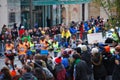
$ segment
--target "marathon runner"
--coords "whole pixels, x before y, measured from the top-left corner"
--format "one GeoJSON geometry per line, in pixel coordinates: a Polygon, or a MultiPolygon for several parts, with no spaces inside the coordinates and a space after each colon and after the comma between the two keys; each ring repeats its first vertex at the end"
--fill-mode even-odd
{"type": "Polygon", "coordinates": [[[5,63],[7,66],[11,65],[14,71],[14,53],[15,55],[14,44],[12,42],[8,40],[6,44],[5,45],[5,57],[6,55],[5,59],[5,63]],[[10,62],[11,63],[8,62],[9,60],[10,62]]]}
{"type": "Polygon", "coordinates": [[[25,60],[27,49],[26,45],[24,44],[23,44],[22,40],[19,40],[19,43],[17,47],[18,51],[18,57],[22,64],[23,66],[25,64],[25,60]]]}

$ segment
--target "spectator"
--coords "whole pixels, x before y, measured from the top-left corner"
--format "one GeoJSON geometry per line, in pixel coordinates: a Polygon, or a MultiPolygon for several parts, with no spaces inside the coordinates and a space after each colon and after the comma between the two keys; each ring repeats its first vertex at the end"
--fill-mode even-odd
{"type": "Polygon", "coordinates": [[[116,54],[115,61],[115,68],[114,68],[112,80],[119,80],[120,78],[120,45],[119,45],[115,47],[115,56],[116,54]]]}
{"type": "Polygon", "coordinates": [[[19,36],[22,37],[25,32],[24,26],[21,26],[21,29],[19,31],[19,36]]]}
{"type": "Polygon", "coordinates": [[[45,73],[44,73],[42,68],[38,67],[34,69],[34,74],[37,78],[39,80],[46,80],[46,78],[45,73]]]}
{"type": "Polygon", "coordinates": [[[87,73],[87,65],[85,61],[80,59],[80,55],[76,53],[74,53],[72,57],[73,57],[74,61],[74,73],[73,71],[74,80],[88,80],[87,73]]]}
{"type": "Polygon", "coordinates": [[[24,65],[22,69],[22,76],[18,79],[21,80],[31,80],[29,79],[34,80],[39,80],[31,73],[31,69],[28,65],[24,65]]]}
{"type": "Polygon", "coordinates": [[[55,66],[54,70],[55,68],[55,76],[56,80],[65,80],[66,78],[66,71],[64,67],[61,63],[62,61],[61,57],[57,57],[55,60],[55,64],[56,62],[55,66]]]}
{"type": "Polygon", "coordinates": [[[92,69],[91,56],[91,54],[88,49],[86,45],[82,45],[81,48],[81,56],[82,60],[83,60],[87,63],[88,71],[87,69],[88,78],[89,80],[93,80],[92,77],[92,71],[93,73],[92,69]]]}
{"type": "Polygon", "coordinates": [[[7,67],[3,67],[1,70],[2,74],[0,76],[0,80],[12,80],[12,77],[8,68],[7,67]]]}
{"type": "Polygon", "coordinates": [[[61,34],[62,39],[66,40],[64,41],[66,42],[70,43],[69,42],[71,34],[68,29],[69,28],[64,28],[64,29],[61,34]]]}
{"type": "Polygon", "coordinates": [[[91,52],[92,54],[91,60],[93,64],[93,68],[94,80],[100,80],[98,79],[105,80],[107,72],[106,74],[106,70],[103,64],[102,59],[102,55],[99,53],[97,48],[93,48],[91,52]]]}

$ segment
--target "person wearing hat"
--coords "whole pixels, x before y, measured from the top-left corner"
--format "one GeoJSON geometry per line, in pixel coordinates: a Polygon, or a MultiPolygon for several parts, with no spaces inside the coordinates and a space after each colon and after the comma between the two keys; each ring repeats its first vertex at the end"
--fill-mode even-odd
{"type": "Polygon", "coordinates": [[[65,79],[66,75],[66,71],[65,68],[61,62],[62,62],[62,58],[61,57],[57,57],[56,59],[55,57],[55,68],[54,69],[55,73],[55,77],[56,79],[54,80],[67,80],[65,79]]]}
{"type": "Polygon", "coordinates": [[[85,61],[87,65],[88,68],[87,73],[89,80],[93,80],[92,77],[92,73],[93,73],[91,59],[91,55],[88,49],[87,45],[82,45],[81,48],[81,59],[85,61]]]}
{"type": "Polygon", "coordinates": [[[103,64],[103,57],[101,53],[100,55],[98,48],[92,48],[91,53],[92,54],[91,59],[92,65],[93,63],[93,68],[94,80],[100,80],[98,79],[105,80],[107,73],[104,65],[103,64]]]}
{"type": "Polygon", "coordinates": [[[19,31],[19,36],[22,37],[25,32],[24,26],[21,26],[21,29],[19,31]]]}
{"type": "Polygon", "coordinates": [[[120,45],[119,45],[115,47],[115,65],[113,73],[112,80],[119,80],[120,78],[120,45]]]}

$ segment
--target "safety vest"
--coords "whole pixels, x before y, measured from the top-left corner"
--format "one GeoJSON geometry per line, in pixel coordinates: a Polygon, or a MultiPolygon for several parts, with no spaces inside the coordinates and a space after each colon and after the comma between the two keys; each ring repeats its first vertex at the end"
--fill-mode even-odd
{"type": "Polygon", "coordinates": [[[119,39],[116,33],[113,33],[112,36],[115,41],[118,41],[119,39]]]}
{"type": "Polygon", "coordinates": [[[46,50],[48,47],[48,43],[47,45],[46,40],[42,41],[43,40],[40,40],[41,50],[46,50]]]}
{"type": "Polygon", "coordinates": [[[24,44],[20,44],[19,42],[18,49],[18,53],[19,55],[26,54],[27,48],[24,44]]]}
{"type": "Polygon", "coordinates": [[[6,51],[7,50],[11,50],[15,47],[14,46],[13,44],[8,45],[7,43],[5,46],[6,51]]]}
{"type": "Polygon", "coordinates": [[[26,47],[27,46],[28,49],[30,47],[30,43],[28,41],[23,43],[26,47]]]}
{"type": "Polygon", "coordinates": [[[51,40],[49,40],[48,39],[49,49],[53,49],[53,45],[51,40]]]}
{"type": "Polygon", "coordinates": [[[54,43],[53,44],[54,52],[59,52],[60,50],[59,51],[59,46],[58,42],[54,43]]]}
{"type": "Polygon", "coordinates": [[[33,52],[35,52],[35,46],[34,48],[35,44],[30,42],[30,50],[33,52]]]}

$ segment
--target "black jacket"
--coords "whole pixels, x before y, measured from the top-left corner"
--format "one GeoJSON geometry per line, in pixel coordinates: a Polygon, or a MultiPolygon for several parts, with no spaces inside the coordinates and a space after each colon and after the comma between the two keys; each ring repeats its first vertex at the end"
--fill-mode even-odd
{"type": "Polygon", "coordinates": [[[84,60],[87,64],[88,69],[87,72],[88,74],[92,74],[93,71],[92,66],[91,57],[91,53],[90,53],[87,51],[83,51],[81,55],[82,60],[84,60]]]}
{"type": "Polygon", "coordinates": [[[80,61],[76,66],[76,75],[75,80],[88,80],[87,73],[87,68],[88,70],[86,62],[82,60],[80,60],[80,61]]]}
{"type": "Polygon", "coordinates": [[[93,71],[94,77],[99,78],[106,76],[107,74],[105,67],[103,64],[102,59],[102,55],[100,53],[96,53],[95,56],[92,56],[91,60],[92,58],[93,67],[93,71]]]}

